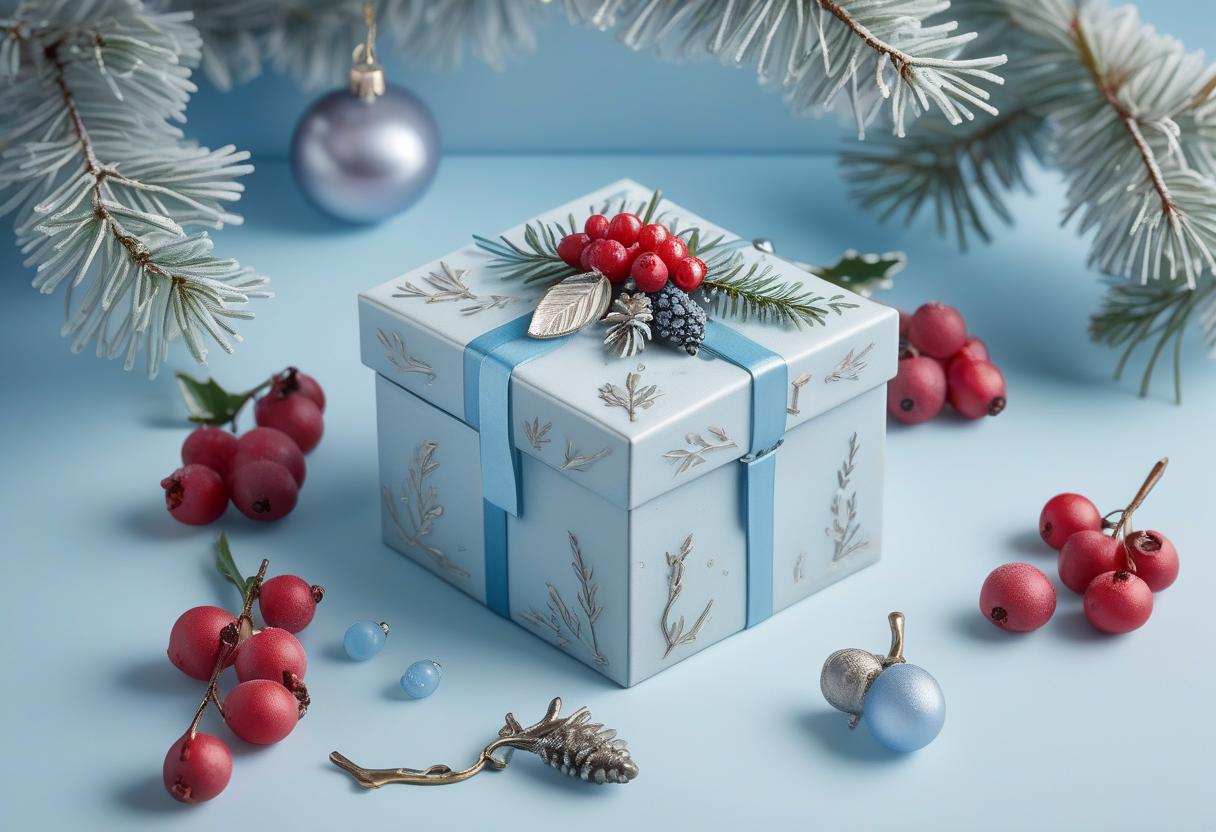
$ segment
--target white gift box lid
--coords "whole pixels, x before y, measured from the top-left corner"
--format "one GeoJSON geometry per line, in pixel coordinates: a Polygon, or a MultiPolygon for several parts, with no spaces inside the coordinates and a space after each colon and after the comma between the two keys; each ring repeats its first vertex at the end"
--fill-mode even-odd
{"type": "MultiPolygon", "coordinates": [[[[598,323],[583,330],[556,349],[516,368],[511,378],[512,430],[516,447],[620,507],[628,510],[748,453],[751,378],[746,370],[703,351],[695,358],[654,340],[634,358],[622,358],[603,348],[604,327],[598,323]],[[639,388],[655,384],[657,396],[648,408],[635,410],[633,421],[625,408],[607,403],[600,392],[609,383],[625,394],[628,374],[640,371],[639,388]]],[[[471,244],[360,294],[361,359],[369,368],[460,420],[464,413],[464,351],[469,342],[488,331],[531,311],[544,289],[505,279],[489,265],[492,256],[471,244]]],[[[796,282],[824,297],[842,296],[857,307],[827,315],[824,325],[793,327],[716,315],[711,307],[710,316],[783,357],[788,365],[787,431],[890,379],[896,372],[898,345],[897,311],[844,290],[749,245],[738,249],[747,263],[771,264],[785,282],[796,282]]],[[[626,200],[631,206],[647,202],[653,190],[623,179],[502,232],[507,239],[521,244],[526,222],[554,222],[587,216],[589,207],[626,200]]],[[[728,240],[739,237],[664,198],[660,206],[666,221],[676,218],[680,228],[699,226],[703,238],[725,234],[728,240]]]]}

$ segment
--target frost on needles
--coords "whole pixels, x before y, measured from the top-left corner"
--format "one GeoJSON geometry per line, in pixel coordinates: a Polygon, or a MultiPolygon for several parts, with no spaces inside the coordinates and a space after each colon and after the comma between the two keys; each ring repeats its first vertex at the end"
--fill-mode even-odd
{"type": "Polygon", "coordinates": [[[198,362],[205,360],[209,341],[230,352],[238,336],[232,322],[253,316],[245,307],[251,298],[269,296],[266,278],[230,259],[216,256],[208,233],[194,229],[241,222],[228,208],[244,189],[237,179],[252,170],[248,153],[229,146],[212,151],[185,141],[178,127],[194,87],[189,74],[200,58],[201,41],[186,12],[163,12],[135,0],[52,0],[48,2],[0,3],[0,110],[5,126],[0,137],[0,214],[15,213],[16,242],[35,272],[34,287],[47,294],[63,289],[67,316],[62,331],[77,352],[94,342],[99,355],[121,359],[129,370],[143,350],[150,375],[155,376],[171,342],[180,337],[198,362]]]}

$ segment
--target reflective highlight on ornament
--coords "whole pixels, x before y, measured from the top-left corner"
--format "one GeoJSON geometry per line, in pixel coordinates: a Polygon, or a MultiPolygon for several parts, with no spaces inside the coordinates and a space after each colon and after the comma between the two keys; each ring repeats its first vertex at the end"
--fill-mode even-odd
{"type": "Polygon", "coordinates": [[[938,735],[945,720],[945,699],[940,687],[930,673],[915,665],[907,664],[903,655],[904,615],[893,611],[888,617],[891,630],[891,646],[885,657],[855,648],[839,650],[830,655],[823,666],[820,683],[823,695],[833,707],[850,715],[850,729],[863,720],[874,739],[892,751],[909,752],[924,747],[938,735]]]}

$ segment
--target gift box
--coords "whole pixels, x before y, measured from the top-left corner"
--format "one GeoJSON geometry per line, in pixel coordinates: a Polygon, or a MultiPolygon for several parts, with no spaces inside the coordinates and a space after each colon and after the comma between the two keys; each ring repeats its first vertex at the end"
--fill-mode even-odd
{"type": "Polygon", "coordinates": [[[722,240],[732,264],[812,291],[825,312],[821,322],[800,326],[744,319],[710,288],[692,293],[710,311],[703,348],[693,357],[654,338],[640,354],[624,358],[604,348],[605,327],[597,323],[563,339],[531,339],[526,330],[546,281],[505,280],[494,259],[502,244],[528,253],[538,230],[583,221],[592,211],[617,205],[645,207],[653,191],[623,180],[364,292],[359,303],[362,359],[375,372],[384,542],[479,601],[624,686],[632,685],[743,630],[880,558],[886,382],[896,373],[898,322],[896,311],[842,290],[742,241],[710,222],[665,199],[650,209],[686,238],[722,240]]]}

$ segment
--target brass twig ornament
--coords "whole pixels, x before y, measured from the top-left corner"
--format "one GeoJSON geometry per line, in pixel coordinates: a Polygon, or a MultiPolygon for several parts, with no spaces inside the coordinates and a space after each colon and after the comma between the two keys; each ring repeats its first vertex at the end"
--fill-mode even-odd
{"type": "Polygon", "coordinates": [[[525,729],[509,712],[496,740],[486,746],[470,766],[458,771],[442,763],[423,770],[405,768],[367,769],[357,765],[336,750],[330,754],[330,760],[353,777],[363,788],[376,788],[388,784],[440,785],[464,781],[486,769],[500,770],[506,767],[515,748],[537,754],[543,761],[566,774],[595,784],[626,783],[638,776],[638,767],[631,758],[625,740],[616,739],[616,732],[592,721],[590,711],[584,706],[566,717],[559,717],[561,699],[553,698],[542,720],[525,729]]]}

